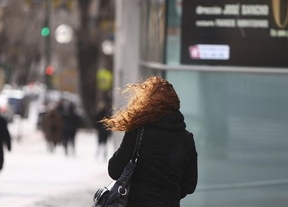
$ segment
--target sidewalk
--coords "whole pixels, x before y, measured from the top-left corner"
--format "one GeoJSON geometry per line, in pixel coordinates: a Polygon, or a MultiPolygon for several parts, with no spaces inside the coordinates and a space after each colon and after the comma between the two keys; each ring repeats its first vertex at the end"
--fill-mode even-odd
{"type": "MultiPolygon", "coordinates": [[[[95,131],[87,130],[81,130],[77,133],[76,140],[76,155],[65,156],[63,147],[59,145],[54,153],[49,153],[41,131],[32,130],[28,123],[23,123],[22,137],[21,141],[17,141],[17,125],[9,126],[13,140],[12,151],[10,152],[5,151],[5,162],[4,167],[0,174],[0,207],[82,207],[91,206],[93,196],[97,189],[102,186],[108,185],[111,181],[107,173],[107,162],[96,157],[97,141],[97,135],[95,131]]],[[[108,159],[114,151],[113,139],[108,140],[108,159]]]]}
{"type": "Polygon", "coordinates": [[[93,189],[89,189],[81,191],[66,192],[65,195],[60,196],[56,197],[47,197],[47,199],[40,201],[39,201],[32,205],[29,205],[29,207],[76,207],[87,207],[92,206],[92,199],[95,192],[95,190],[93,189]]]}
{"type": "MultiPolygon", "coordinates": [[[[69,189],[65,188],[64,190],[59,190],[59,192],[48,195],[44,197],[33,203],[33,205],[30,204],[24,207],[87,207],[92,206],[92,201],[94,194],[99,187],[105,186],[109,184],[111,180],[107,173],[107,162],[103,161],[103,159],[95,156],[95,152],[93,152],[94,160],[95,162],[93,166],[91,164],[91,169],[94,169],[94,173],[90,176],[87,177],[82,181],[72,185],[69,189]]],[[[108,147],[108,159],[112,155],[114,148],[112,139],[107,143],[108,147]]],[[[85,147],[80,145],[77,147],[79,151],[83,153],[92,150],[87,150],[92,147],[90,145],[88,149],[87,142],[85,147]]],[[[83,139],[92,132],[83,131],[78,134],[78,139],[83,139]]]]}
{"type": "Polygon", "coordinates": [[[76,188],[72,190],[62,192],[57,195],[49,195],[45,198],[41,200],[34,202],[32,205],[30,204],[24,207],[87,207],[92,206],[92,201],[94,194],[98,188],[109,184],[110,180],[111,179],[107,178],[106,174],[102,172],[99,172],[99,174],[95,175],[94,179],[91,179],[95,181],[95,182],[93,186],[90,184],[94,182],[92,182],[85,187],[86,188],[78,189],[76,188]]]}

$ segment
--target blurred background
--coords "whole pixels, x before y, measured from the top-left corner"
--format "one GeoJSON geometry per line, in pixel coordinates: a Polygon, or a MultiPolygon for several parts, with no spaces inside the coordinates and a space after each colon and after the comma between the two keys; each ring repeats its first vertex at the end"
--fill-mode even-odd
{"type": "MultiPolygon", "coordinates": [[[[10,153],[4,147],[5,163],[0,175],[0,206],[91,206],[93,194],[98,187],[109,183],[107,172],[107,161],[121,141],[122,133],[112,133],[104,144],[99,142],[99,129],[96,124],[101,110],[122,105],[124,101],[117,92],[117,88],[141,80],[152,75],[159,75],[171,82],[179,95],[188,130],[193,132],[199,157],[199,181],[195,193],[183,199],[181,206],[214,207],[286,207],[288,202],[288,69],[288,45],[287,0],[253,0],[218,1],[210,0],[104,0],[0,0],[0,113],[7,121],[12,140],[12,149],[10,153]],[[58,140],[51,140],[47,120],[51,111],[58,110],[56,114],[68,114],[71,104],[78,119],[77,124],[72,123],[76,130],[75,143],[66,147],[58,140]]],[[[51,116],[53,120],[58,120],[57,116],[51,116]]]]}

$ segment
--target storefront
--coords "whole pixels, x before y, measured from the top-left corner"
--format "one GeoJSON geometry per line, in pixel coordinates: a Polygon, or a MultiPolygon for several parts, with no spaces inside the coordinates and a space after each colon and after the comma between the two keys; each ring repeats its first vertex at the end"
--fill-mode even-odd
{"type": "Polygon", "coordinates": [[[184,199],[181,206],[199,206],[204,207],[229,206],[287,206],[288,180],[288,59],[288,25],[287,0],[257,0],[253,1],[245,0],[232,1],[226,0],[208,0],[204,1],[196,0],[146,0],[136,2],[140,13],[139,22],[139,57],[138,66],[139,77],[153,75],[162,75],[172,83],[180,96],[181,104],[181,111],[185,114],[187,128],[194,133],[199,156],[199,184],[195,194],[184,199]]]}

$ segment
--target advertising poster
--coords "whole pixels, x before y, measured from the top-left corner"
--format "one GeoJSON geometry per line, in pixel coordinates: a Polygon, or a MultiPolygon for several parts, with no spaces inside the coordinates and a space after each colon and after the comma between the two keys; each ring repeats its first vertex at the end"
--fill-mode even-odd
{"type": "Polygon", "coordinates": [[[181,64],[203,65],[232,66],[257,67],[277,67],[279,68],[288,67],[288,0],[206,0],[183,0],[182,5],[182,12],[181,55],[181,64]]]}

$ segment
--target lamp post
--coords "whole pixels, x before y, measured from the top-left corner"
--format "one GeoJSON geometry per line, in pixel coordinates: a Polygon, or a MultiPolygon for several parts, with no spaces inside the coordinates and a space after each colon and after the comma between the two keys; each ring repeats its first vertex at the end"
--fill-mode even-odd
{"type": "MultiPolygon", "coordinates": [[[[41,31],[41,35],[46,39],[44,39],[45,43],[45,71],[50,66],[51,62],[51,46],[50,42],[51,42],[50,22],[51,3],[51,0],[45,0],[45,16],[44,25],[41,31]]],[[[52,76],[46,73],[45,74],[45,81],[47,85],[47,88],[50,89],[52,88],[52,76]]]]}

